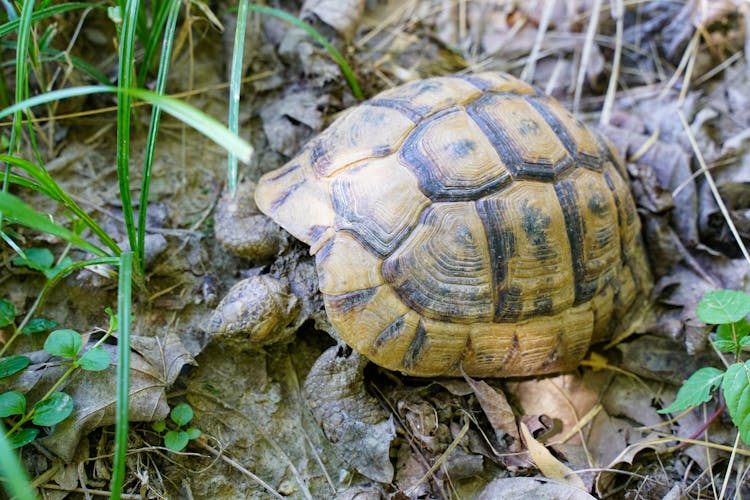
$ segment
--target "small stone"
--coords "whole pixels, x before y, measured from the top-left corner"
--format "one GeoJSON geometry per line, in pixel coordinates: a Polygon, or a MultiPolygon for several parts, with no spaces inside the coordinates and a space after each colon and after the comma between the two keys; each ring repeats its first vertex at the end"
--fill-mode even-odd
{"type": "Polygon", "coordinates": [[[225,342],[235,344],[241,349],[251,349],[291,339],[296,330],[296,320],[299,314],[300,307],[298,299],[290,290],[285,282],[267,275],[258,275],[243,280],[234,285],[216,308],[209,320],[207,330],[209,334],[219,337],[225,342]]]}
{"type": "Polygon", "coordinates": [[[239,185],[234,196],[227,192],[224,193],[217,206],[215,218],[215,231],[216,237],[227,251],[235,255],[248,258],[256,261],[271,259],[287,247],[288,239],[288,234],[278,225],[259,211],[254,200],[255,183],[245,182],[239,185]]]}

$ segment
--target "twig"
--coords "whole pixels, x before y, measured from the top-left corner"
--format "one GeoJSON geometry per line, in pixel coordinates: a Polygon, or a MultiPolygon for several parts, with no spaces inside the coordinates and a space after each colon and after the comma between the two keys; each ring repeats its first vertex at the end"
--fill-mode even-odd
{"type": "Polygon", "coordinates": [[[260,478],[233,459],[222,453],[206,443],[196,440],[195,444],[205,449],[214,455],[221,458],[225,462],[241,472],[256,482],[269,492],[274,497],[281,500],[284,500],[284,497],[280,495],[277,491],[260,478]]]}
{"type": "Polygon", "coordinates": [[[616,18],[616,27],[615,50],[612,63],[612,68],[609,83],[600,118],[600,124],[607,124],[609,123],[614,103],[619,75],[622,51],[624,24],[624,13],[623,0],[613,0],[612,16],[616,18]]]}
{"type": "Polygon", "coordinates": [[[685,117],[684,113],[680,108],[678,115],[682,123],[699,164],[702,172],[709,186],[717,204],[744,257],[746,261],[750,264],[750,256],[745,245],[732,220],[728,210],[719,192],[712,175],[706,164],[690,127],[685,117]]]}
{"type": "MultiPolygon", "coordinates": [[[[738,430],[734,444],[727,467],[727,471],[725,475],[724,480],[721,491],[718,498],[721,500],[724,498],[731,474],[733,465],[736,455],[738,448],[740,438],[740,434],[739,430],[738,430]]],[[[739,485],[738,481],[736,484],[739,485]]]]}
{"type": "Polygon", "coordinates": [[[526,64],[521,74],[521,79],[527,82],[531,83],[533,80],[536,62],[538,60],[541,47],[551,19],[556,0],[548,0],[545,4],[545,9],[543,10],[539,25],[531,52],[528,57],[526,64]]]}
{"type": "Polygon", "coordinates": [[[574,97],[573,111],[576,116],[578,115],[584,80],[595,36],[601,9],[602,0],[595,0],[592,6],[592,14],[590,18],[582,53],[577,79],[574,97]]]}

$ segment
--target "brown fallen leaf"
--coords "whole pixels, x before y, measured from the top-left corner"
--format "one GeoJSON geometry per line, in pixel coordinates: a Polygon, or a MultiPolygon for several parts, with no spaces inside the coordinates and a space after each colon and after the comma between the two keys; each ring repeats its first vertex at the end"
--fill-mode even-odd
{"type": "Polygon", "coordinates": [[[666,450],[669,444],[675,442],[669,438],[660,438],[655,434],[646,437],[624,449],[605,469],[598,477],[596,481],[596,490],[600,495],[604,492],[608,491],[609,487],[613,482],[617,476],[616,469],[621,465],[625,464],[632,465],[637,454],[647,449],[658,453],[666,450]]]}
{"type": "Polygon", "coordinates": [[[389,483],[393,480],[394,470],[389,456],[390,444],[395,437],[395,426],[392,418],[365,389],[363,369],[369,360],[353,351],[348,355],[342,355],[338,346],[333,346],[323,353],[311,369],[304,384],[305,396],[315,418],[342,458],[359,473],[378,482],[389,483]]]}
{"type": "Polygon", "coordinates": [[[595,498],[586,492],[568,484],[536,478],[522,477],[506,478],[496,479],[489,483],[477,496],[477,500],[514,499],[524,500],[543,499],[570,500],[591,500],[595,498]]]}
{"type": "MultiPolygon", "coordinates": [[[[611,375],[606,370],[595,373],[587,372],[584,377],[573,374],[565,374],[546,378],[525,380],[518,382],[506,382],[508,396],[520,407],[522,415],[543,415],[549,417],[553,422],[554,431],[556,436],[567,435],[578,426],[582,416],[587,414],[596,404],[611,375]]],[[[577,436],[570,441],[574,444],[580,444],[577,436]]]]}
{"type": "Polygon", "coordinates": [[[532,459],[539,470],[547,478],[559,480],[571,486],[573,486],[585,491],[585,485],[582,479],[577,475],[568,467],[557,459],[544,445],[536,440],[532,435],[525,424],[522,421],[519,426],[521,435],[532,459]]]}
{"type": "MultiPolygon", "coordinates": [[[[105,343],[101,347],[109,352],[113,364],[106,370],[98,372],[77,370],[68,378],[60,389],[72,398],[75,408],[70,416],[55,427],[50,435],[40,438],[39,442],[68,463],[72,460],[80,439],[98,427],[115,424],[116,412],[117,346],[105,343]]],[[[130,357],[131,370],[130,379],[129,420],[133,422],[148,422],[165,418],[169,411],[165,390],[175,379],[184,365],[195,362],[176,335],[171,335],[164,341],[151,337],[132,336],[130,341],[133,346],[130,357]]],[[[30,403],[38,400],[61,376],[70,364],[43,351],[31,353],[32,364],[17,376],[2,380],[0,391],[16,390],[25,394],[30,403]]],[[[83,350],[92,346],[94,342],[88,342],[83,350]]]]}
{"type": "Polygon", "coordinates": [[[513,451],[517,450],[520,445],[520,437],[516,423],[516,418],[504,394],[483,381],[479,380],[474,380],[464,374],[464,378],[474,391],[475,395],[490,423],[495,430],[504,432],[513,438],[514,442],[510,447],[513,451]]]}
{"type": "Polygon", "coordinates": [[[329,26],[335,29],[338,34],[346,40],[350,40],[356,31],[364,10],[364,0],[306,0],[303,5],[301,11],[301,16],[303,20],[308,20],[312,17],[316,17],[329,26]]]}
{"type": "MultiPolygon", "coordinates": [[[[117,366],[113,364],[107,370],[100,372],[88,372],[80,370],[70,377],[62,389],[74,400],[75,409],[71,416],[56,426],[52,434],[39,440],[42,444],[67,462],[72,460],[78,443],[81,437],[100,427],[114,424],[116,420],[116,390],[117,366]]],[[[149,422],[165,418],[169,411],[165,390],[164,377],[159,368],[152,365],[137,353],[131,351],[130,364],[131,368],[130,377],[129,422],[149,422]]],[[[106,344],[101,346],[109,351],[111,359],[116,359],[116,346],[106,344]]]]}

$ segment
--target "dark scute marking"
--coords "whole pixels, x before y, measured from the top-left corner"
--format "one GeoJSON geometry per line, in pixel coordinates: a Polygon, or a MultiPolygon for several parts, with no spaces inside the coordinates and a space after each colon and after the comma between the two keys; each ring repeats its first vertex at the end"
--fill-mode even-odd
{"type": "Polygon", "coordinates": [[[600,217],[608,214],[609,208],[605,198],[601,193],[596,192],[592,194],[589,200],[588,205],[590,211],[594,214],[600,217]]]}
{"type": "MultiPolygon", "coordinates": [[[[331,184],[331,196],[332,204],[336,217],[335,225],[340,230],[347,230],[363,246],[371,253],[383,257],[388,257],[410,233],[414,227],[411,223],[406,225],[393,234],[387,232],[374,221],[371,213],[358,213],[357,208],[357,200],[352,194],[347,176],[337,176],[331,184]]],[[[358,165],[352,169],[355,174],[358,165]]]]}
{"type": "Polygon", "coordinates": [[[428,129],[426,125],[436,126],[432,121],[440,120],[442,116],[462,111],[455,107],[450,107],[431,116],[428,122],[422,124],[410,134],[398,152],[400,161],[405,165],[410,168],[417,178],[419,187],[423,194],[433,201],[473,201],[497,191],[502,187],[510,183],[512,179],[508,174],[490,180],[479,186],[470,187],[446,186],[437,174],[432,161],[424,155],[420,149],[423,137],[428,129]]]}
{"type": "Polygon", "coordinates": [[[574,305],[578,305],[591,299],[595,290],[596,283],[586,283],[585,278],[585,260],[583,239],[585,234],[585,222],[579,210],[578,196],[572,183],[567,179],[555,184],[555,189],[563,214],[570,246],[575,284],[575,298],[574,305]]]}
{"type": "Polygon", "coordinates": [[[282,168],[280,172],[274,176],[268,178],[269,181],[276,181],[297,170],[301,168],[300,164],[295,164],[290,166],[282,168]]]}
{"type": "Polygon", "coordinates": [[[319,266],[328,259],[332,250],[334,238],[329,238],[326,242],[318,251],[315,256],[316,260],[316,265],[319,266]]]}
{"type": "Polygon", "coordinates": [[[514,322],[520,320],[523,305],[522,292],[520,288],[516,286],[510,286],[499,291],[496,302],[495,316],[494,321],[499,323],[514,322]]]}
{"type": "Polygon", "coordinates": [[[389,325],[378,335],[373,344],[373,351],[376,351],[383,345],[393,338],[401,334],[403,330],[405,323],[405,317],[401,316],[394,321],[389,325]]]}
{"type": "MultiPolygon", "coordinates": [[[[611,177],[608,172],[605,172],[604,175],[605,182],[613,197],[616,209],[617,226],[621,228],[623,227],[622,208],[622,202],[616,191],[614,183],[611,177]]],[[[624,252],[623,250],[624,242],[621,237],[621,258],[624,252]]]]}
{"type": "Polygon", "coordinates": [[[344,314],[354,310],[364,308],[374,296],[378,287],[374,287],[372,288],[360,290],[336,296],[329,296],[329,307],[340,313],[344,314]]]}
{"type": "Polygon", "coordinates": [[[315,171],[319,173],[325,171],[331,163],[331,158],[327,148],[327,144],[321,139],[316,139],[310,150],[310,160],[315,171]]]}
{"type": "MultiPolygon", "coordinates": [[[[488,93],[478,99],[465,109],[469,115],[488,138],[514,178],[531,180],[543,182],[550,182],[560,178],[575,165],[570,155],[554,165],[547,163],[535,163],[525,162],[522,158],[505,130],[500,126],[485,111],[492,100],[508,97],[518,99],[519,95],[499,93],[488,93]]],[[[538,127],[537,122],[528,121],[538,127]]]]}
{"type": "MultiPolygon", "coordinates": [[[[621,196],[616,189],[614,182],[611,177],[609,172],[605,172],[604,175],[605,180],[613,195],[617,207],[620,208],[624,202],[621,198],[621,196]]],[[[629,226],[635,222],[636,213],[631,204],[625,202],[624,210],[625,214],[625,224],[629,226]]],[[[623,221],[619,219],[621,216],[620,214],[621,210],[618,210],[618,223],[622,226],[623,221]]],[[[615,175],[619,175],[617,172],[615,175]]]]}
{"type": "Polygon", "coordinates": [[[367,123],[371,126],[386,125],[387,121],[385,113],[381,109],[377,109],[365,108],[363,112],[363,116],[361,118],[361,123],[367,123]]]}
{"type": "Polygon", "coordinates": [[[494,87],[494,83],[483,79],[475,75],[458,75],[457,77],[469,83],[482,91],[486,91],[494,87]]]}
{"type": "Polygon", "coordinates": [[[416,97],[425,94],[433,93],[445,87],[440,78],[428,78],[430,79],[421,80],[413,82],[402,87],[402,95],[409,94],[410,96],[416,97]]]}
{"type": "MultiPolygon", "coordinates": [[[[514,333],[510,346],[507,350],[499,367],[505,367],[508,363],[512,361],[515,356],[517,355],[520,350],[520,344],[517,333],[514,333]]],[[[503,370],[498,370],[499,373],[503,370]]]]}
{"type": "Polygon", "coordinates": [[[392,151],[391,147],[387,145],[381,145],[372,149],[371,152],[372,156],[378,157],[385,156],[389,155],[392,151]]]}
{"type": "Polygon", "coordinates": [[[519,131],[523,136],[532,134],[534,135],[537,134],[540,128],[538,123],[536,121],[526,118],[521,120],[519,131]]]}
{"type": "Polygon", "coordinates": [[[531,243],[536,247],[548,245],[547,234],[546,232],[550,224],[550,217],[543,212],[540,208],[528,204],[526,200],[522,208],[523,216],[522,228],[528,237],[531,243]]]}
{"type": "MultiPolygon", "coordinates": [[[[572,136],[559,119],[550,111],[546,105],[537,98],[533,96],[529,96],[525,99],[539,112],[555,133],[560,140],[567,151],[574,159],[575,163],[592,168],[597,171],[601,171],[602,163],[600,156],[592,156],[588,154],[579,154],[577,145],[572,136]]],[[[576,126],[585,130],[586,126],[578,120],[575,120],[576,126]]]]}
{"type": "Polygon", "coordinates": [[[534,314],[545,315],[551,314],[552,310],[553,302],[551,297],[539,297],[534,300],[534,314]]]}
{"type": "Polygon", "coordinates": [[[475,142],[469,139],[463,139],[456,142],[451,145],[452,152],[454,157],[459,158],[463,158],[475,151],[477,146],[475,142]]]}
{"type": "Polygon", "coordinates": [[[557,332],[555,339],[555,344],[548,353],[546,358],[540,368],[545,369],[551,365],[556,362],[559,357],[560,351],[562,344],[563,339],[562,332],[557,332]]]}
{"type": "MultiPolygon", "coordinates": [[[[485,94],[465,108],[467,112],[477,125],[488,138],[509,170],[514,176],[523,166],[523,162],[518,152],[509,138],[505,130],[497,124],[491,116],[489,116],[485,110],[490,102],[503,96],[503,94],[485,94]]],[[[512,94],[513,99],[518,97],[512,94]]]]}
{"type": "Polygon", "coordinates": [[[402,362],[403,366],[408,369],[412,369],[421,355],[424,348],[428,342],[426,331],[421,320],[420,320],[417,326],[415,335],[404,355],[402,362]]]}
{"type": "Polygon", "coordinates": [[[480,353],[476,352],[472,343],[471,336],[467,336],[465,344],[460,353],[447,372],[452,373],[461,373],[464,371],[463,364],[464,360],[469,357],[472,357],[482,364],[493,365],[494,355],[487,353],[480,353]]]}
{"type": "MultiPolygon", "coordinates": [[[[614,193],[616,188],[614,183],[610,175],[609,176],[609,172],[605,172],[604,175],[605,181],[609,189],[614,193]]],[[[618,205],[619,207],[619,202],[618,205]]]]}
{"type": "MultiPolygon", "coordinates": [[[[425,293],[420,286],[421,282],[406,278],[402,283],[391,285],[401,301],[411,309],[438,320],[450,322],[456,322],[467,315],[467,305],[472,307],[476,302],[476,292],[463,293],[457,290],[451,285],[438,282],[431,283],[430,290],[433,294],[425,293]],[[436,301],[435,296],[443,299],[436,301]]],[[[392,284],[391,278],[385,278],[387,284],[392,284]]],[[[384,278],[387,272],[383,272],[384,278]]]]}
{"type": "Polygon", "coordinates": [[[420,122],[423,118],[431,109],[424,107],[417,107],[411,106],[408,102],[397,99],[375,99],[368,102],[369,105],[380,107],[385,107],[399,111],[415,124],[420,122]]]}
{"type": "Polygon", "coordinates": [[[303,180],[296,183],[291,186],[279,197],[273,201],[270,205],[271,211],[276,211],[279,207],[283,205],[290,196],[307,181],[303,180]]]}
{"type": "Polygon", "coordinates": [[[315,242],[329,229],[329,226],[321,225],[313,225],[308,233],[310,237],[310,241],[315,242]]]}
{"type": "Polygon", "coordinates": [[[561,141],[568,152],[570,154],[575,157],[577,153],[577,146],[567,130],[559,119],[548,109],[546,105],[534,96],[527,96],[526,100],[544,119],[550,126],[561,141]]]}
{"type": "Polygon", "coordinates": [[[506,310],[507,305],[502,301],[505,293],[508,292],[504,289],[508,271],[508,262],[516,252],[516,243],[512,225],[505,218],[505,212],[502,202],[498,203],[496,199],[491,198],[479,200],[475,203],[479,216],[482,221],[489,246],[491,263],[491,268],[493,275],[493,286],[495,306],[494,321],[501,322],[508,321],[507,316],[511,316],[510,322],[514,319],[513,312],[506,310]]]}
{"type": "Polygon", "coordinates": [[[385,282],[389,284],[394,283],[402,273],[400,259],[390,259],[385,261],[384,261],[381,267],[381,273],[383,277],[385,282]]]}
{"type": "MultiPolygon", "coordinates": [[[[620,158],[616,156],[608,146],[607,143],[600,132],[595,129],[590,129],[599,146],[600,154],[601,158],[607,160],[612,163],[618,173],[624,180],[629,181],[628,174],[625,167],[620,158]]],[[[604,165],[606,161],[601,164],[604,165]]]]}

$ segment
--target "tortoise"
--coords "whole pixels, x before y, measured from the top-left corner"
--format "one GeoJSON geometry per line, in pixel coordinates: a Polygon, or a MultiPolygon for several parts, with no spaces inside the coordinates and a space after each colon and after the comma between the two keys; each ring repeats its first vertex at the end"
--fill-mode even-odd
{"type": "Polygon", "coordinates": [[[509,74],[487,73],[429,78],[392,88],[349,110],[303,148],[297,157],[260,178],[255,194],[257,206],[292,235],[312,247],[328,319],[343,341],[378,365],[413,376],[444,376],[507,377],[543,374],[574,369],[593,343],[605,341],[632,325],[652,283],[640,233],[640,223],[623,165],[610,142],[575,118],[554,99],[509,74]]]}

